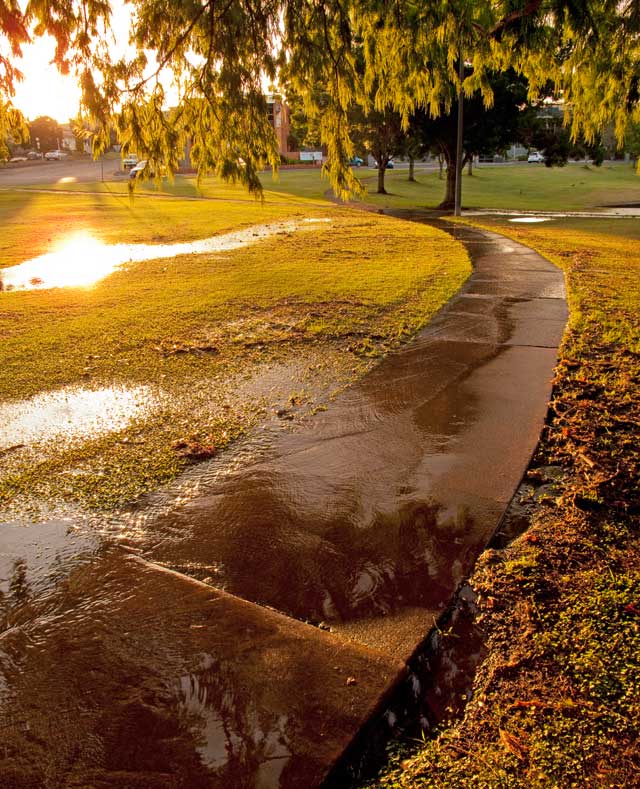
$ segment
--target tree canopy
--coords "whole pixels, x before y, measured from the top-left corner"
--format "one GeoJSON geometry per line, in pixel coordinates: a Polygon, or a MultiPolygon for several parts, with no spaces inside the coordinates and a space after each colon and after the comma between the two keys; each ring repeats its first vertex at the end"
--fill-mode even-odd
{"type": "Polygon", "coordinates": [[[527,78],[531,98],[550,82],[570,108],[569,125],[575,137],[581,132],[589,142],[606,123],[612,123],[621,142],[630,120],[640,121],[639,0],[399,0],[226,0],[131,0],[132,57],[115,60],[109,45],[110,6],[107,0],[31,0],[23,13],[15,0],[0,0],[0,31],[5,44],[0,51],[0,131],[16,123],[9,100],[18,74],[12,63],[27,39],[48,32],[57,39],[56,62],[60,70],[77,72],[83,92],[82,112],[97,152],[109,145],[111,129],[116,128],[123,146],[172,167],[177,164],[181,144],[188,137],[192,140],[191,160],[203,171],[212,171],[259,191],[259,172],[263,165],[279,163],[275,138],[267,117],[263,87],[266,80],[277,82],[279,70],[286,65],[288,79],[305,102],[308,116],[318,125],[321,140],[328,152],[326,171],[336,192],[343,195],[359,187],[347,164],[354,152],[349,121],[349,110],[357,104],[366,112],[396,112],[405,128],[417,110],[435,116],[451,109],[459,90],[457,62],[461,56],[471,65],[463,87],[467,97],[479,93],[488,108],[494,102],[489,75],[510,68],[527,78]],[[170,110],[165,74],[172,76],[177,98],[170,110]],[[316,100],[318,83],[327,88],[321,107],[316,100]],[[356,47],[364,59],[364,69],[356,68],[356,47]]]}
{"type": "Polygon", "coordinates": [[[40,116],[29,124],[30,143],[33,149],[38,148],[44,152],[49,150],[56,149],[60,147],[63,134],[62,128],[58,122],[47,116],[40,116]]]}
{"type": "MultiPolygon", "coordinates": [[[[492,154],[505,149],[509,144],[522,141],[528,128],[535,122],[535,108],[527,102],[527,81],[512,70],[488,74],[487,76],[492,95],[491,108],[486,107],[479,92],[467,98],[464,108],[463,166],[475,155],[492,154]]],[[[444,110],[435,118],[423,111],[418,111],[412,119],[410,129],[426,146],[442,155],[447,164],[446,192],[440,208],[453,208],[456,173],[457,109],[448,113],[444,110]]]]}

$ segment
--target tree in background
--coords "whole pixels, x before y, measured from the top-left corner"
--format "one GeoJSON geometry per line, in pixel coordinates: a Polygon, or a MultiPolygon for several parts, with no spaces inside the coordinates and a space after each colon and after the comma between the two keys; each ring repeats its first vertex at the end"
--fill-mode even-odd
{"type": "Polygon", "coordinates": [[[61,146],[61,142],[63,134],[62,128],[58,122],[48,116],[40,116],[29,124],[30,143],[33,149],[38,149],[44,152],[57,149],[61,146]]]}
{"type": "Polygon", "coordinates": [[[408,173],[408,180],[415,183],[415,161],[422,158],[430,151],[431,147],[424,139],[419,129],[412,123],[404,135],[401,144],[400,151],[400,155],[408,159],[409,164],[408,173]]]}
{"type": "Polygon", "coordinates": [[[629,154],[634,163],[640,161],[640,123],[632,123],[628,128],[625,137],[625,149],[629,154]]]}
{"type": "MultiPolygon", "coordinates": [[[[493,105],[487,109],[479,91],[465,100],[464,107],[463,166],[476,155],[490,155],[503,150],[512,143],[522,140],[525,128],[531,123],[534,110],[527,101],[528,87],[525,79],[512,71],[488,75],[489,83],[493,96],[493,105]]],[[[434,118],[422,112],[417,113],[412,120],[411,128],[421,136],[424,146],[441,153],[447,165],[445,196],[439,207],[449,209],[454,206],[456,172],[457,108],[452,111],[442,113],[434,118]]]]}
{"type": "Polygon", "coordinates": [[[399,114],[391,110],[379,111],[372,109],[367,112],[356,106],[349,115],[351,134],[357,148],[366,150],[375,159],[377,170],[377,194],[386,194],[385,183],[385,174],[391,160],[401,152],[405,137],[399,114]]]}
{"type": "MultiPolygon", "coordinates": [[[[479,96],[488,109],[494,100],[489,76],[513,68],[527,79],[532,100],[549,81],[571,108],[570,129],[573,140],[582,133],[588,143],[610,122],[621,144],[630,120],[640,121],[640,47],[637,2],[612,3],[608,0],[529,0],[520,4],[507,0],[450,0],[446,3],[406,0],[383,4],[377,0],[230,0],[222,5],[212,0],[190,3],[179,0],[133,0],[129,4],[134,55],[116,61],[109,47],[110,4],[105,0],[31,0],[23,14],[16,0],[3,0],[0,13],[0,31],[16,56],[29,35],[52,34],[57,42],[55,61],[60,69],[77,72],[83,90],[82,111],[97,154],[109,146],[111,129],[116,129],[124,149],[144,154],[151,163],[176,168],[186,139],[193,141],[192,157],[200,172],[211,171],[260,192],[259,172],[265,164],[278,165],[278,151],[263,95],[264,78],[277,82],[279,67],[286,63],[295,89],[303,97],[308,118],[318,125],[321,142],[328,155],[325,170],[337,195],[346,196],[360,187],[348,164],[354,152],[349,115],[355,104],[367,112],[397,112],[405,131],[416,112],[429,117],[450,113],[461,90],[468,98],[479,96]],[[179,94],[174,111],[167,113],[166,77],[174,78],[179,94]],[[456,66],[462,56],[473,65],[461,86],[456,66]],[[317,83],[327,86],[327,103],[319,106],[313,95],[317,83]],[[364,69],[355,67],[355,43],[363,54],[364,69]]],[[[0,106],[5,126],[11,116],[10,95],[17,75],[9,57],[0,61],[0,106]]]]}

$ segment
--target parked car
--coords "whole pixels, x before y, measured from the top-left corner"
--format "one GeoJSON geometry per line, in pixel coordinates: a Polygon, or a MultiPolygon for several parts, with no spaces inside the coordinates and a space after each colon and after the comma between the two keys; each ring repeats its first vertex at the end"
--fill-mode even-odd
{"type": "Polygon", "coordinates": [[[48,160],[62,160],[67,157],[67,153],[63,151],[59,150],[53,150],[45,153],[44,158],[48,160]]]}
{"type": "MultiPolygon", "coordinates": [[[[148,160],[141,160],[129,171],[129,179],[135,180],[146,168],[148,160]]],[[[161,164],[160,169],[160,175],[164,178],[167,174],[167,168],[161,164]]],[[[156,172],[152,169],[150,169],[144,174],[151,178],[155,178],[156,172]]],[[[242,160],[238,161],[243,164],[242,160]]]]}
{"type": "Polygon", "coordinates": [[[364,160],[358,156],[354,156],[350,162],[350,166],[355,167],[359,167],[363,165],[364,164],[364,160]]]}
{"type": "MultiPolygon", "coordinates": [[[[386,168],[387,170],[392,169],[394,169],[395,165],[393,160],[392,159],[387,163],[386,168]]],[[[379,167],[377,160],[374,164],[375,168],[378,169],[379,167]]]]}
{"type": "Polygon", "coordinates": [[[545,160],[544,156],[540,152],[536,151],[533,151],[529,153],[527,160],[528,163],[543,163],[545,160]]]}
{"type": "Polygon", "coordinates": [[[30,160],[39,160],[43,158],[43,154],[41,152],[37,151],[29,151],[27,154],[27,159],[30,160]]]}
{"type": "Polygon", "coordinates": [[[138,158],[135,153],[131,153],[124,157],[122,164],[125,170],[132,168],[136,166],[138,162],[138,158]]]}
{"type": "Polygon", "coordinates": [[[135,164],[132,168],[129,173],[129,178],[134,180],[142,173],[145,168],[147,164],[147,160],[141,160],[135,164]]]}

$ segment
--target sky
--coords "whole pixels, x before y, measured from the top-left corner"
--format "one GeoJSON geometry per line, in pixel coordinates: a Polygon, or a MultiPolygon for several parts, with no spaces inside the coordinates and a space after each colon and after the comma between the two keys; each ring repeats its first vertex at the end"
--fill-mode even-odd
{"type": "Polygon", "coordinates": [[[80,91],[74,76],[63,77],[51,63],[54,55],[55,47],[54,40],[48,37],[37,40],[33,44],[24,47],[22,60],[16,63],[26,78],[17,84],[13,104],[31,120],[46,114],[61,123],[66,123],[78,113],[80,91]]]}
{"type": "MultiPolygon", "coordinates": [[[[23,46],[23,57],[15,63],[24,75],[24,80],[16,84],[13,104],[25,114],[28,119],[32,120],[41,115],[47,115],[62,123],[66,123],[78,114],[80,91],[74,75],[62,76],[51,62],[54,56],[55,48],[54,40],[48,36],[35,39],[32,44],[23,46]]],[[[124,4],[124,0],[111,0],[112,14],[112,26],[118,42],[118,50],[126,44],[131,20],[131,16],[124,4]]]]}

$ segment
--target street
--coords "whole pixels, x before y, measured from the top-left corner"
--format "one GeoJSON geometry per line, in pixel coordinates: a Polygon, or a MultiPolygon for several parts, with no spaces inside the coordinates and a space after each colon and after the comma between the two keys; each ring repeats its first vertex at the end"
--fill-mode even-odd
{"type": "Polygon", "coordinates": [[[77,159],[70,158],[62,161],[45,161],[33,163],[29,162],[13,164],[0,168],[0,188],[10,188],[66,182],[70,183],[75,182],[82,183],[93,182],[103,180],[108,181],[117,180],[125,178],[125,174],[120,168],[120,160],[112,159],[95,161],[89,158],[77,159]]]}

